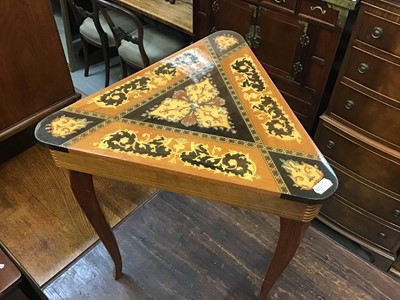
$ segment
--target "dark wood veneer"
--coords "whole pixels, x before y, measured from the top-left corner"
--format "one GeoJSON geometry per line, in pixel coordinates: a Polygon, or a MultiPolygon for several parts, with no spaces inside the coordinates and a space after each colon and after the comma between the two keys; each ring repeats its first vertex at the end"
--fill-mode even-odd
{"type": "Polygon", "coordinates": [[[46,0],[23,0],[19,1],[5,0],[0,2],[1,38],[0,57],[2,57],[0,65],[0,93],[2,97],[0,104],[0,142],[31,126],[47,115],[79,99],[80,95],[75,92],[63,51],[59,35],[55,23],[50,1],[46,0]]]}
{"type": "Polygon", "coordinates": [[[336,52],[338,48],[347,14],[343,14],[351,8],[343,8],[320,1],[312,0],[263,1],[225,0],[206,1],[194,0],[194,21],[193,28],[195,41],[216,30],[228,29],[236,31],[246,38],[255,54],[285,97],[291,107],[308,132],[312,134],[319,114],[326,106],[324,95],[325,89],[331,70],[336,52]]]}
{"type": "Polygon", "coordinates": [[[329,106],[318,127],[315,139],[323,153],[328,157],[340,180],[339,188],[333,200],[328,201],[321,211],[319,219],[361,245],[371,255],[373,263],[383,270],[399,276],[400,232],[400,190],[399,186],[400,168],[400,141],[399,137],[400,121],[400,95],[398,85],[400,81],[400,59],[399,54],[400,30],[400,5],[398,1],[372,0],[363,0],[332,96],[329,106]]]}

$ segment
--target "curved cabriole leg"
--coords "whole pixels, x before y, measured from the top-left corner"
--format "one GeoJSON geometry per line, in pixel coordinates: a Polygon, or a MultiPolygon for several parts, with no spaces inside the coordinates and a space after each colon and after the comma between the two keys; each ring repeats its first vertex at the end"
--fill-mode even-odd
{"type": "Polygon", "coordinates": [[[114,276],[116,280],[122,276],[122,262],[120,252],[114,235],[110,226],[103,213],[96,197],[93,182],[92,175],[75,171],[70,171],[70,182],[73,193],[77,201],[102,242],[109,253],[115,265],[114,276]]]}
{"type": "Polygon", "coordinates": [[[267,299],[268,294],[273,286],[277,280],[289,263],[297,250],[306,230],[311,222],[303,222],[280,217],[280,233],[278,242],[271,262],[266,275],[262,284],[260,295],[259,299],[267,299]]]}

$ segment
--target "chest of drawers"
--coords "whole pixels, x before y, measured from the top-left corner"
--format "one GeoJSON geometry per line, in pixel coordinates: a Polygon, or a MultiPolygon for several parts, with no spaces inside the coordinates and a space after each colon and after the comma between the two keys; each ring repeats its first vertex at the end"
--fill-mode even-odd
{"type": "Polygon", "coordinates": [[[319,124],[315,138],[316,143],[332,164],[339,178],[339,189],[333,198],[322,208],[319,219],[358,243],[371,254],[371,261],[381,269],[388,271],[395,267],[400,251],[400,99],[400,5],[398,1],[366,0],[362,2],[356,22],[329,105],[319,124]]]}

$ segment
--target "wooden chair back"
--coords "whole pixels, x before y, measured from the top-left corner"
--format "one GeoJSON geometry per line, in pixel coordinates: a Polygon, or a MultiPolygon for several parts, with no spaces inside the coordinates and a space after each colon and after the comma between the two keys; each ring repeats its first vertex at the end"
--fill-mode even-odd
{"type": "Polygon", "coordinates": [[[84,20],[88,17],[92,18],[92,12],[93,8],[91,2],[86,1],[68,0],[67,1],[73,13],[78,27],[82,24],[84,20]]]}
{"type": "Polygon", "coordinates": [[[150,65],[149,57],[146,53],[144,46],[143,39],[144,32],[142,23],[138,16],[132,11],[122,6],[110,1],[104,0],[92,0],[93,8],[93,19],[97,28],[99,32],[104,31],[100,25],[99,18],[100,12],[107,22],[111,29],[114,37],[116,46],[117,48],[121,45],[121,41],[124,40],[131,42],[137,46],[139,50],[141,57],[143,61],[143,65],[146,67],[150,65]],[[137,29],[133,32],[127,32],[125,29],[115,25],[115,23],[108,13],[108,11],[113,11],[125,14],[128,17],[136,24],[137,29]]]}

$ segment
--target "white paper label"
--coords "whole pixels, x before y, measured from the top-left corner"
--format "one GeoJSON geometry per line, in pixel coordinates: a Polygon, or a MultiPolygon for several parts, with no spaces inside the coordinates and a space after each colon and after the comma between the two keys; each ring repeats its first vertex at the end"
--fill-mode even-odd
{"type": "Polygon", "coordinates": [[[313,188],[314,191],[319,194],[322,194],[330,188],[334,184],[329,180],[330,179],[324,178],[316,184],[313,188]]]}

